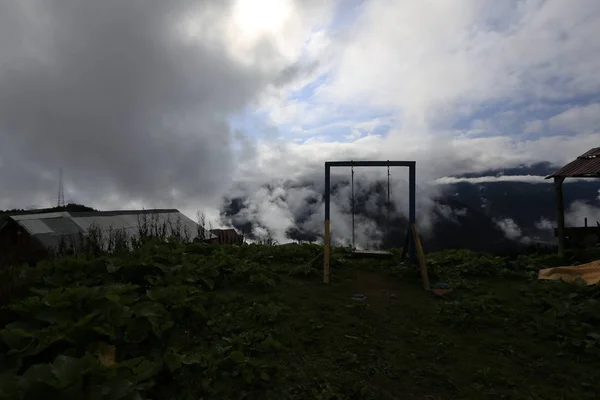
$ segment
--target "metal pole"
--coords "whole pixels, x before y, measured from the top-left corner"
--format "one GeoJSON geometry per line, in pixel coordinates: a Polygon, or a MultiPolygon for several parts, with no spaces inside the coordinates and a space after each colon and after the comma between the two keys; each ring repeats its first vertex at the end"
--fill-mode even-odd
{"type": "Polygon", "coordinates": [[[354,170],[352,165],[351,167],[351,177],[352,205],[352,248],[354,251],[355,247],[355,207],[354,186],[354,170]]]}
{"type": "Polygon", "coordinates": [[[386,241],[389,242],[390,240],[390,210],[391,206],[390,197],[390,167],[388,164],[387,171],[388,169],[387,190],[387,236],[386,241]]]}
{"type": "Polygon", "coordinates": [[[331,241],[330,234],[330,166],[326,161],[325,166],[325,202],[324,241],[324,271],[323,282],[327,284],[329,283],[330,269],[330,245],[331,241]]]}
{"type": "MultiPolygon", "coordinates": [[[[412,227],[416,222],[416,164],[409,166],[409,226],[412,227]]],[[[409,254],[410,260],[414,262],[416,259],[415,245],[414,241],[415,239],[413,236],[412,229],[409,229],[410,234],[409,247],[409,254]]]]}
{"type": "Polygon", "coordinates": [[[558,253],[560,257],[565,257],[565,249],[566,245],[565,240],[565,228],[564,209],[564,205],[562,185],[564,181],[565,177],[554,177],[554,181],[556,194],[556,202],[557,222],[558,244],[558,253]]]}

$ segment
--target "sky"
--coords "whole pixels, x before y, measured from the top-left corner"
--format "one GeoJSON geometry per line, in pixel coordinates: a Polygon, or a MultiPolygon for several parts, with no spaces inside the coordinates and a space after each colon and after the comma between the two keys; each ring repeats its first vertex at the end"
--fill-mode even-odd
{"type": "MultiPolygon", "coordinates": [[[[193,217],[198,209],[217,221],[224,198],[247,197],[246,213],[281,238],[307,200],[323,192],[323,161],[340,159],[417,160],[422,211],[427,209],[433,189],[424,184],[459,173],[544,161],[562,165],[600,143],[600,2],[593,0],[421,0],[143,0],[24,0],[0,3],[0,182],[3,188],[0,208],[53,206],[56,202],[59,168],[63,168],[66,200],[106,209],[165,207],[179,209],[193,217]]],[[[322,225],[322,205],[317,202],[307,224],[314,227],[322,225]]],[[[334,198],[333,215],[347,212],[347,199],[334,198]]],[[[384,171],[361,171],[364,180],[386,175],[384,171]]],[[[407,172],[394,170],[398,194],[407,172]]],[[[348,176],[349,171],[339,170],[333,180],[348,176]]]]}

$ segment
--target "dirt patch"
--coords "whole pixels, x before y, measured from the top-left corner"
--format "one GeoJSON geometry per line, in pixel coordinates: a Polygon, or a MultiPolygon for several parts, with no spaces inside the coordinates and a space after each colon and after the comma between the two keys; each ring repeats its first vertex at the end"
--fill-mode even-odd
{"type": "Polygon", "coordinates": [[[421,299],[421,303],[420,307],[428,306],[432,299],[423,290],[417,281],[404,282],[397,278],[385,273],[365,270],[360,270],[356,276],[355,288],[356,293],[360,293],[366,296],[366,301],[376,309],[385,309],[391,307],[403,307],[407,313],[414,308],[415,300],[421,299]]]}
{"type": "Polygon", "coordinates": [[[359,271],[356,278],[356,284],[357,292],[366,296],[368,303],[376,307],[386,307],[399,299],[399,291],[398,282],[387,275],[371,271],[359,271]]]}

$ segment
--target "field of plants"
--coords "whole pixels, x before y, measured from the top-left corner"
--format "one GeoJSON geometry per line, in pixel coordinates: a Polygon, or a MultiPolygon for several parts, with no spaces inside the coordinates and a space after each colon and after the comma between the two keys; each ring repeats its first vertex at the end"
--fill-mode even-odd
{"type": "MultiPolygon", "coordinates": [[[[431,283],[445,283],[454,291],[442,298],[422,290],[418,268],[392,260],[359,260],[350,258],[347,249],[334,249],[331,285],[321,284],[320,246],[312,245],[265,246],[261,245],[227,246],[149,242],[135,250],[111,255],[82,256],[43,263],[34,268],[18,267],[3,270],[2,300],[0,342],[0,399],[335,399],[598,399],[600,388],[600,288],[536,280],[538,268],[565,264],[553,256],[524,255],[512,259],[473,254],[467,251],[448,251],[427,256],[431,283]]],[[[571,253],[569,263],[588,261],[585,255],[571,253]]]]}

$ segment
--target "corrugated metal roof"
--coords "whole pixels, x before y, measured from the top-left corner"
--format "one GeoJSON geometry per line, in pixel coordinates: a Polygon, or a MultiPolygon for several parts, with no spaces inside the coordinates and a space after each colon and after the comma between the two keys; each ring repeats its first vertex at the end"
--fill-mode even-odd
{"type": "Polygon", "coordinates": [[[123,222],[117,217],[88,216],[90,217],[80,217],[72,218],[73,222],[79,226],[83,230],[87,233],[90,229],[97,228],[103,231],[114,230],[125,228],[129,228],[128,226],[124,226],[123,222]]]}
{"type": "MultiPolygon", "coordinates": [[[[43,221],[51,231],[53,233],[58,233],[64,235],[68,235],[77,234],[83,231],[71,218],[66,218],[52,218],[44,219],[43,221]]],[[[50,233],[49,231],[44,233],[50,233]]]]}
{"type": "MultiPolygon", "coordinates": [[[[189,233],[191,240],[198,236],[198,224],[178,211],[173,209],[165,210],[119,211],[99,212],[79,212],[71,213],[65,212],[19,215],[15,215],[10,217],[48,248],[57,247],[62,237],[76,237],[80,234],[87,235],[93,226],[99,228],[104,238],[108,239],[109,231],[122,230],[130,239],[138,235],[140,225],[146,220],[149,225],[156,223],[160,225],[165,224],[174,228],[178,224],[189,233]]],[[[206,230],[205,238],[216,238],[215,235],[206,230]]]]}
{"type": "Polygon", "coordinates": [[[566,165],[553,174],[546,178],[559,177],[600,177],[600,147],[592,149],[580,156],[575,160],[566,165]]]}
{"type": "Polygon", "coordinates": [[[70,212],[70,215],[75,217],[98,216],[103,216],[134,215],[132,216],[139,215],[164,214],[165,213],[179,213],[178,209],[150,209],[148,210],[125,210],[103,211],[90,211],[74,212],[70,212]]]}
{"type": "Polygon", "coordinates": [[[219,244],[243,244],[243,236],[239,234],[236,230],[232,228],[226,229],[212,229],[211,232],[217,236],[219,244]]]}
{"type": "Polygon", "coordinates": [[[65,245],[69,246],[70,243],[78,243],[76,242],[82,239],[76,234],[69,235],[65,234],[52,233],[48,234],[41,234],[35,235],[35,238],[45,247],[49,249],[58,249],[62,240],[65,245]]]}
{"type": "Polygon", "coordinates": [[[16,221],[27,220],[34,220],[51,218],[64,217],[70,217],[69,213],[67,212],[57,212],[53,213],[46,213],[30,214],[12,215],[9,217],[16,221]]]}
{"type": "Polygon", "coordinates": [[[49,233],[53,233],[53,230],[46,225],[43,221],[38,219],[37,220],[28,219],[19,221],[18,222],[22,227],[26,229],[29,234],[33,235],[49,233]]]}

